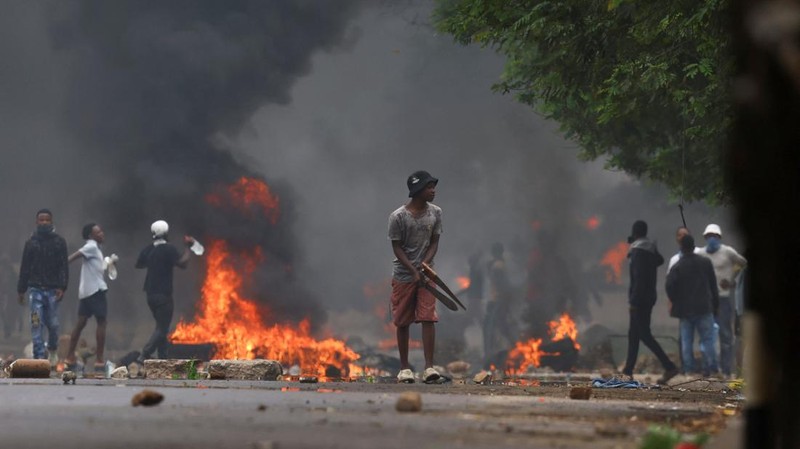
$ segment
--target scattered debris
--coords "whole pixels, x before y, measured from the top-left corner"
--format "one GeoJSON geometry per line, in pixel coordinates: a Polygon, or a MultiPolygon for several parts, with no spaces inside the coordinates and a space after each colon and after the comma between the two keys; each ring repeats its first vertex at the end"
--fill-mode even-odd
{"type": "Polygon", "coordinates": [[[9,367],[9,376],[13,378],[50,378],[51,369],[50,362],[45,359],[16,359],[9,367]]]}
{"type": "Polygon", "coordinates": [[[422,403],[421,396],[418,392],[407,391],[402,393],[399,397],[395,407],[397,411],[402,412],[417,412],[421,411],[422,407],[422,403]]]}
{"type": "Polygon", "coordinates": [[[261,403],[258,407],[258,411],[266,411],[268,407],[266,405],[262,404],[261,403]]]}
{"type": "Polygon", "coordinates": [[[76,381],[77,377],[76,373],[72,371],[64,371],[62,374],[62,380],[65,385],[71,382],[74,386],[76,381]]]}
{"type": "Polygon", "coordinates": [[[488,371],[481,371],[473,377],[473,381],[478,384],[485,385],[492,381],[492,373],[488,371]]]}
{"type": "Polygon", "coordinates": [[[163,401],[164,397],[162,394],[152,390],[145,389],[133,396],[131,403],[134,407],[139,405],[146,406],[153,406],[158,404],[163,401]]]}
{"type": "Polygon", "coordinates": [[[109,377],[115,379],[125,379],[129,377],[129,374],[128,369],[126,366],[116,367],[113,371],[112,370],[109,377]]]}
{"type": "Polygon", "coordinates": [[[591,398],[592,392],[592,387],[573,387],[570,391],[569,396],[571,399],[580,400],[587,400],[591,398]]]}
{"type": "Polygon", "coordinates": [[[272,441],[261,441],[253,444],[253,449],[278,449],[278,446],[276,442],[272,441]]]}
{"type": "Polygon", "coordinates": [[[128,374],[130,378],[137,378],[139,377],[141,372],[142,372],[141,366],[140,364],[136,362],[132,362],[127,366],[128,370],[128,374]]]}

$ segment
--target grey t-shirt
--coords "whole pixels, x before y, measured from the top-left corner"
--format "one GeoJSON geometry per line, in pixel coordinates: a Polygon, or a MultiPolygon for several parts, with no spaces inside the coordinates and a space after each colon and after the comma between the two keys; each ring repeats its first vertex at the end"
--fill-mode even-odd
{"type": "Polygon", "coordinates": [[[83,256],[80,279],[79,290],[79,299],[83,299],[88,297],[101,290],[107,290],[107,285],[104,279],[104,264],[103,255],[96,241],[92,239],[88,239],[83,247],[79,250],[83,256]]]}
{"type": "MultiPolygon", "coordinates": [[[[388,228],[388,239],[394,241],[400,241],[401,248],[415,267],[419,267],[430,244],[431,237],[442,233],[442,212],[441,208],[429,202],[426,209],[419,217],[415,217],[404,205],[390,214],[388,228]]],[[[411,282],[414,278],[409,271],[396,257],[393,262],[393,277],[400,282],[411,282]]]]}

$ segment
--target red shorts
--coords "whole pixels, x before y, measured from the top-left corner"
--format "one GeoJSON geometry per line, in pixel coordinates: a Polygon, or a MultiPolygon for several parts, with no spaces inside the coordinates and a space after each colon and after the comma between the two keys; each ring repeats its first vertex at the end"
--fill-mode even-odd
{"type": "Polygon", "coordinates": [[[392,278],[391,310],[394,324],[399,327],[404,327],[416,322],[438,322],[438,316],[436,312],[436,298],[426,289],[413,282],[403,283],[392,278]]]}

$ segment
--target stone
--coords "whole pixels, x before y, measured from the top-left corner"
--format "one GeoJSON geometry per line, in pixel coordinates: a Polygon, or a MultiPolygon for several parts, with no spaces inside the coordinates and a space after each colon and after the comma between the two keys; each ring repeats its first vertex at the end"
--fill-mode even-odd
{"type": "Polygon", "coordinates": [[[144,377],[151,379],[187,379],[193,366],[196,375],[196,365],[200,361],[188,359],[150,359],[144,361],[144,377]]]}
{"type": "Polygon", "coordinates": [[[582,400],[587,400],[591,398],[592,392],[592,387],[573,387],[570,391],[569,396],[571,399],[582,400]]]}
{"type": "Polygon", "coordinates": [[[408,392],[404,392],[399,396],[395,407],[398,412],[417,412],[421,411],[422,407],[421,395],[417,392],[406,391],[408,392]]]}
{"type": "Polygon", "coordinates": [[[18,359],[11,363],[8,369],[10,378],[50,378],[51,369],[50,362],[45,359],[18,359]]]}
{"type": "Polygon", "coordinates": [[[283,369],[279,362],[271,360],[259,359],[254,360],[213,360],[208,363],[207,368],[209,379],[248,380],[258,380],[275,381],[282,375],[283,369]]]}
{"type": "Polygon", "coordinates": [[[492,379],[492,373],[487,371],[481,371],[472,378],[475,383],[484,385],[489,383],[492,379]]]}
{"type": "Polygon", "coordinates": [[[161,393],[151,390],[145,389],[133,396],[131,403],[135,407],[140,405],[145,406],[153,406],[158,404],[163,401],[164,397],[161,393]]]}
{"type": "Polygon", "coordinates": [[[447,371],[455,378],[459,379],[465,377],[468,373],[471,366],[470,364],[464,361],[458,360],[447,364],[447,371]]]}
{"type": "Polygon", "coordinates": [[[112,370],[109,377],[113,379],[127,379],[129,376],[128,368],[124,366],[123,366],[115,368],[113,371],[112,370]]]}

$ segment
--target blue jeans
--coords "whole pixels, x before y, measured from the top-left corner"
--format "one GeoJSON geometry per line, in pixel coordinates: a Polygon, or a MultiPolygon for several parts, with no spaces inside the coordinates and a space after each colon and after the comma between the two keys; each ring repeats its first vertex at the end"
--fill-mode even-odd
{"type": "Polygon", "coordinates": [[[683,362],[683,371],[686,373],[697,372],[694,364],[693,349],[694,335],[695,329],[698,333],[700,350],[703,358],[703,366],[702,370],[704,375],[713,374],[718,371],[716,356],[714,320],[714,316],[710,312],[709,314],[690,317],[680,319],[681,347],[681,351],[683,362]]]}
{"type": "Polygon", "coordinates": [[[730,297],[719,296],[719,310],[716,319],[719,326],[720,360],[720,368],[725,375],[730,375],[733,370],[733,350],[734,346],[733,337],[734,306],[730,297]]]}
{"type": "Polygon", "coordinates": [[[57,298],[55,289],[29,288],[29,299],[31,314],[31,326],[33,349],[33,357],[36,359],[46,359],[47,355],[43,338],[43,330],[45,326],[48,331],[48,339],[46,348],[50,351],[55,351],[58,345],[59,331],[58,308],[60,302],[57,298]]]}

